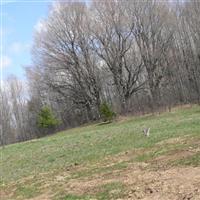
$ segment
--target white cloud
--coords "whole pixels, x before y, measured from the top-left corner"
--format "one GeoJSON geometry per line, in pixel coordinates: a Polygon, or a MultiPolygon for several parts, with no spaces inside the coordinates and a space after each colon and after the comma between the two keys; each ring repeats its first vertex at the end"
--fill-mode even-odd
{"type": "Polygon", "coordinates": [[[58,2],[60,1],[53,1],[52,6],[53,9],[51,10],[54,10],[59,11],[62,7],[62,1],[58,2]]]}
{"type": "Polygon", "coordinates": [[[1,91],[5,92],[6,91],[6,87],[7,85],[5,80],[3,79],[0,80],[0,85],[1,91]]]}
{"type": "Polygon", "coordinates": [[[28,43],[14,42],[14,44],[13,42],[9,48],[10,52],[16,54],[18,54],[22,52],[26,51],[30,49],[30,44],[28,43]]]}
{"type": "Polygon", "coordinates": [[[5,55],[3,55],[2,58],[1,68],[9,67],[12,63],[12,62],[11,58],[5,55]]]}
{"type": "Polygon", "coordinates": [[[14,3],[18,1],[12,0],[2,0],[0,3],[0,5],[5,5],[9,3],[14,3]]]}
{"type": "Polygon", "coordinates": [[[4,28],[6,27],[2,28],[2,30],[0,32],[0,37],[3,37],[4,40],[4,37],[9,37],[7,36],[13,33],[13,30],[9,28],[4,28]]]}
{"type": "Polygon", "coordinates": [[[45,23],[43,19],[39,19],[35,26],[34,27],[35,31],[40,33],[41,31],[45,30],[45,23]]]}

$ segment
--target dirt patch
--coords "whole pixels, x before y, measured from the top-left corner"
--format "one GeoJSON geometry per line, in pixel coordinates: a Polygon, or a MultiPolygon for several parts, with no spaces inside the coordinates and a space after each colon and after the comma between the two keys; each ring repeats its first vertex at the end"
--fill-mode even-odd
{"type": "Polygon", "coordinates": [[[160,169],[164,168],[166,169],[170,167],[170,163],[174,162],[174,161],[186,158],[190,156],[194,155],[194,151],[190,150],[192,151],[186,150],[175,150],[168,152],[168,154],[166,155],[162,155],[153,159],[150,161],[151,165],[151,167],[155,167],[156,165],[156,169],[160,169]]]}
{"type": "Polygon", "coordinates": [[[119,182],[123,183],[126,187],[126,196],[122,199],[129,199],[158,200],[162,199],[163,200],[190,200],[188,199],[196,200],[200,200],[200,168],[186,167],[188,168],[175,168],[167,170],[159,171],[155,171],[143,170],[138,166],[133,165],[129,168],[125,170],[121,171],[118,170],[109,175],[105,174],[104,176],[98,176],[91,179],[86,178],[81,180],[75,180],[71,181],[67,184],[68,192],[81,195],[86,194],[93,194],[97,192],[97,188],[105,184],[115,182],[119,182]]]}
{"type": "Polygon", "coordinates": [[[40,195],[36,197],[29,199],[30,200],[48,200],[52,199],[52,195],[51,195],[47,193],[40,195]]]}
{"type": "Polygon", "coordinates": [[[116,182],[122,183],[125,187],[125,194],[123,198],[117,200],[137,200],[135,199],[147,200],[200,200],[200,167],[174,167],[166,170],[160,169],[156,171],[145,167],[149,164],[143,163],[131,163],[127,168],[120,170],[114,170],[111,172],[101,173],[86,177],[74,179],[70,179],[66,181],[64,176],[56,176],[54,181],[50,183],[48,187],[45,187],[42,195],[33,198],[30,200],[48,200],[53,199],[54,193],[51,189],[59,185],[60,189],[67,195],[68,193],[80,196],[83,195],[90,195],[95,197],[95,194],[99,192],[101,187],[106,184],[116,182]]]}
{"type": "MultiPolygon", "coordinates": [[[[167,166],[167,162],[179,159],[185,158],[194,154],[194,153],[200,149],[195,147],[196,148],[182,149],[170,151],[167,155],[162,155],[157,157],[146,163],[139,162],[141,163],[130,162],[131,159],[140,154],[145,152],[144,148],[132,151],[128,151],[117,155],[117,156],[108,157],[104,161],[104,163],[97,163],[98,167],[107,167],[122,162],[127,162],[128,164],[126,168],[120,169],[115,169],[109,172],[101,172],[87,177],[70,180],[65,186],[67,192],[79,195],[94,195],[98,192],[98,188],[105,184],[115,182],[120,182],[125,185],[126,191],[125,197],[120,199],[129,200],[139,199],[146,200],[200,200],[200,167],[175,167],[167,166]]],[[[175,143],[180,140],[176,138],[175,140],[166,141],[171,144],[175,143]]],[[[181,140],[181,142],[185,142],[185,140],[181,140]]]]}
{"type": "Polygon", "coordinates": [[[193,199],[200,200],[200,168],[186,167],[188,168],[175,168],[164,171],[145,171],[138,173],[131,173],[130,170],[126,172],[125,177],[126,177],[125,182],[128,186],[129,190],[127,199],[138,199],[151,200],[149,199],[158,200],[172,200],[170,199],[177,200],[193,199]]]}
{"type": "Polygon", "coordinates": [[[183,144],[188,142],[188,139],[190,139],[189,136],[187,137],[180,137],[172,138],[165,140],[162,141],[157,143],[156,145],[160,145],[175,144],[183,144]]]}
{"type": "MultiPolygon", "coordinates": [[[[49,200],[54,198],[56,194],[60,195],[61,191],[64,194],[73,194],[78,196],[85,195],[89,195],[95,198],[95,195],[100,192],[103,185],[116,182],[122,183],[125,187],[124,197],[117,200],[138,200],[136,199],[148,200],[200,200],[200,167],[177,167],[168,166],[167,163],[179,159],[185,158],[199,152],[199,141],[195,141],[192,138],[188,139],[174,138],[158,144],[152,149],[136,149],[115,155],[109,156],[103,160],[89,165],[73,165],[67,168],[60,173],[54,172],[45,174],[40,174],[41,179],[37,180],[39,181],[44,180],[39,190],[44,193],[31,199],[32,200],[49,200]],[[178,143],[189,144],[183,148],[185,149],[173,149],[163,155],[160,155],[146,162],[133,162],[134,158],[145,153],[150,153],[163,145],[172,145],[178,143]],[[126,163],[125,167],[121,168],[120,169],[120,163],[126,163]],[[83,176],[72,177],[76,174],[83,173],[83,176]],[[192,146],[190,148],[190,142],[192,146]],[[114,166],[119,166],[119,167],[112,167],[114,166]]],[[[20,184],[34,182],[34,177],[27,177],[20,181],[20,184]]],[[[1,193],[4,199],[8,199],[12,197],[5,193],[1,193]]],[[[12,184],[13,188],[18,187],[12,184]]]]}

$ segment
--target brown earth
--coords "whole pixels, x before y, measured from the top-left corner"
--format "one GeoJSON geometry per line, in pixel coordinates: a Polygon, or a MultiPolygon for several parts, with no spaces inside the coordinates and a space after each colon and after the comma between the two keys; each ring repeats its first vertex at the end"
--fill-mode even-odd
{"type": "MultiPolygon", "coordinates": [[[[40,189],[42,194],[30,200],[45,200],[54,199],[56,189],[53,188],[58,188],[66,194],[70,193],[78,196],[87,195],[95,196],[103,185],[110,183],[121,182],[125,187],[125,192],[122,198],[117,200],[139,200],[137,199],[146,200],[200,200],[200,167],[184,166],[177,166],[169,165],[170,162],[190,156],[200,152],[199,145],[200,141],[196,142],[196,146],[190,147],[190,146],[185,149],[173,150],[164,155],[161,155],[146,162],[133,162],[134,158],[139,155],[150,152],[153,149],[149,150],[142,149],[124,152],[115,156],[108,156],[103,162],[101,161],[88,166],[77,165],[58,174],[52,174],[52,176],[45,174],[41,175],[41,180],[45,180],[40,189]],[[73,179],[72,176],[75,173],[86,171],[90,173],[73,179]],[[128,165],[123,168],[111,168],[114,166],[121,163],[125,163],[128,165]],[[100,170],[93,173],[93,169],[97,169],[96,168],[100,170]],[[110,169],[106,171],[100,169],[106,169],[110,169]]],[[[158,143],[157,146],[171,144],[179,142],[180,143],[186,143],[190,145],[190,141],[176,138],[177,139],[171,139],[163,143],[158,143]]],[[[25,184],[31,181],[31,177],[21,180],[25,184]]],[[[5,197],[7,195],[11,197],[10,195],[1,193],[1,197],[5,197]]],[[[112,190],[108,193],[113,193],[117,191],[112,190]]],[[[191,143],[195,143],[192,139],[191,143]]],[[[15,188],[14,183],[12,188],[15,188]]]]}
{"type": "Polygon", "coordinates": [[[129,200],[133,199],[152,200],[200,200],[200,168],[188,167],[175,167],[167,170],[163,170],[155,171],[142,169],[146,165],[133,165],[122,171],[118,170],[115,171],[111,174],[97,175],[91,179],[86,178],[81,180],[75,180],[69,181],[66,185],[68,192],[79,195],[82,194],[92,194],[96,192],[97,187],[108,183],[119,182],[123,183],[126,187],[126,195],[123,199],[129,200]]]}

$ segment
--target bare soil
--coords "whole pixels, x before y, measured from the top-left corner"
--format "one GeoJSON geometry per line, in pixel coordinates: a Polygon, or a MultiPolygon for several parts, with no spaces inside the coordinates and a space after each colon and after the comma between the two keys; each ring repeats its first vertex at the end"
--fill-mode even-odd
{"type": "Polygon", "coordinates": [[[200,168],[188,167],[179,167],[173,168],[166,170],[153,171],[147,170],[142,170],[142,166],[138,165],[137,167],[133,165],[127,169],[122,171],[116,170],[111,175],[107,174],[103,175],[94,177],[91,179],[75,180],[71,181],[66,185],[69,192],[79,195],[82,194],[91,194],[95,192],[97,187],[108,183],[117,182],[121,182],[125,185],[127,189],[126,191],[127,195],[123,199],[128,199],[159,200],[190,200],[188,199],[196,200],[200,200],[200,168]]]}
{"type": "MultiPolygon", "coordinates": [[[[168,163],[175,160],[185,158],[194,154],[200,151],[199,146],[198,147],[200,141],[196,141],[197,145],[195,148],[190,148],[183,150],[175,150],[165,155],[161,155],[147,162],[133,162],[134,157],[149,151],[142,149],[129,151],[113,156],[106,157],[103,162],[95,163],[94,166],[83,166],[80,164],[58,174],[53,175],[52,177],[47,174],[43,174],[41,180],[45,179],[40,189],[42,194],[30,199],[33,200],[44,200],[55,199],[55,191],[52,190],[57,187],[66,194],[70,193],[78,196],[87,195],[95,196],[103,185],[110,183],[121,182],[125,187],[125,195],[117,200],[135,200],[139,199],[144,200],[200,200],[200,167],[184,166],[170,166],[168,163]],[[113,168],[113,170],[104,171],[102,170],[76,178],[71,178],[71,174],[78,172],[89,171],[96,167],[100,169],[113,166],[125,162],[128,166],[124,168],[113,168]]],[[[157,146],[176,143],[184,143],[186,140],[189,144],[190,140],[177,139],[171,139],[163,143],[158,143],[157,146]]],[[[27,181],[31,181],[31,177],[21,180],[25,185],[27,181]]],[[[5,193],[1,193],[1,197],[9,197],[13,196],[5,193]]],[[[111,189],[110,193],[117,192],[111,189]]],[[[16,188],[14,184],[12,188],[16,188]]],[[[190,141],[192,142],[194,145],[194,141],[190,141]]]]}

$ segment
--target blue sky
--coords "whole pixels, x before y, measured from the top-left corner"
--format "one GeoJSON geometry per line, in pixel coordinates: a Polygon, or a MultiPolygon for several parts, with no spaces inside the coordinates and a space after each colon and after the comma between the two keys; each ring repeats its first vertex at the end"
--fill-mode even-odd
{"type": "Polygon", "coordinates": [[[14,74],[20,79],[24,79],[25,75],[23,68],[23,66],[30,65],[31,63],[31,52],[30,54],[31,46],[33,41],[33,37],[34,31],[38,28],[40,24],[40,20],[46,18],[48,14],[49,6],[51,5],[51,1],[39,0],[36,1],[30,0],[23,1],[19,0],[17,1],[3,0],[1,17],[2,17],[2,37],[3,49],[1,55],[3,59],[3,79],[6,79],[10,74],[14,74]]]}

